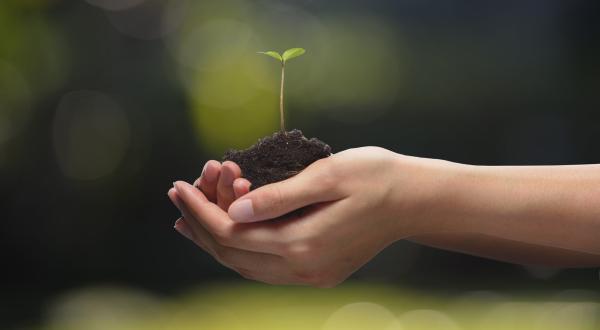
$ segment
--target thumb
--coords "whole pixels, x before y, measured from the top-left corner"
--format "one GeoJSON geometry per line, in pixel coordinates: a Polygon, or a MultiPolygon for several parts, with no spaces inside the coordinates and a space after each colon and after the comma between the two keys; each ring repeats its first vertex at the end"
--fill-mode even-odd
{"type": "Polygon", "coordinates": [[[286,180],[266,185],[248,193],[231,204],[228,210],[229,217],[234,221],[242,223],[273,219],[305,206],[320,202],[331,201],[341,197],[334,193],[335,189],[329,189],[328,186],[335,185],[317,181],[314,174],[306,171],[286,180]]]}

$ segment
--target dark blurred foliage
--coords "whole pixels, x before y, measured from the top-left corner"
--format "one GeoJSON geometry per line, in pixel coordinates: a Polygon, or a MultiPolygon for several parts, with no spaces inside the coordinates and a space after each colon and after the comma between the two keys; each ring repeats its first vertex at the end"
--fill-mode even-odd
{"type": "MultiPolygon", "coordinates": [[[[0,3],[0,64],[1,104],[0,130],[12,130],[0,136],[1,254],[3,279],[0,283],[0,321],[10,324],[39,319],[47,300],[64,290],[102,283],[139,287],[163,294],[179,293],[188,286],[217,279],[238,279],[237,275],[218,264],[171,229],[178,213],[165,194],[175,179],[194,180],[207,159],[218,157],[224,143],[211,147],[194,112],[204,109],[196,104],[167,39],[180,32],[177,25],[157,28],[154,13],[163,11],[164,3],[149,1],[135,6],[144,6],[142,18],[126,15],[137,7],[112,12],[91,4],[103,1],[12,1],[0,3]],[[94,121],[97,111],[79,118],[67,105],[83,95],[116,107],[110,116],[94,121]],[[63,144],[83,152],[74,162],[63,144]],[[79,141],[71,141],[80,132],[86,137],[79,141]],[[117,149],[105,149],[106,143],[114,143],[117,149]]],[[[342,102],[332,103],[300,112],[303,95],[291,95],[289,102],[289,124],[326,141],[336,150],[375,144],[401,153],[475,164],[575,164],[600,162],[597,136],[600,126],[600,3],[596,1],[315,1],[283,1],[316,17],[365,16],[386,22],[387,31],[402,44],[400,63],[398,82],[384,79],[399,95],[386,102],[365,101],[357,106],[342,102]]],[[[502,263],[398,242],[357,273],[354,278],[441,292],[488,289],[503,290],[593,289],[599,286],[597,270],[543,270],[502,263]]],[[[268,132],[260,129],[244,135],[246,145],[268,132]]],[[[296,64],[299,72],[317,58],[306,56],[296,64]]],[[[282,2],[261,1],[252,4],[266,8],[280,6],[282,2]]],[[[285,36],[273,37],[280,46],[285,36]]]]}

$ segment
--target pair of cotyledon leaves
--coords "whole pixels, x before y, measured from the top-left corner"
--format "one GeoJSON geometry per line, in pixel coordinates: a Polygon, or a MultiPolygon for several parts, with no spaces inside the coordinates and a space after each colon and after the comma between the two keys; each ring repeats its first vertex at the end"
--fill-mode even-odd
{"type": "Polygon", "coordinates": [[[274,58],[280,61],[284,64],[289,60],[296,57],[303,55],[306,51],[302,48],[292,48],[287,50],[282,54],[277,53],[279,52],[274,51],[258,52],[258,53],[266,55],[274,58]]]}

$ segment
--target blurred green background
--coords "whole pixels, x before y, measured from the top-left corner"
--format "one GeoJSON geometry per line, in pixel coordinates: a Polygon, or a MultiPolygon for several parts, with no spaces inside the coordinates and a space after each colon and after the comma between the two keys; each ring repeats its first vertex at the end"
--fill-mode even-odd
{"type": "Polygon", "coordinates": [[[290,64],[287,70],[287,125],[328,142],[335,151],[374,144],[400,153],[477,164],[568,164],[600,162],[597,144],[600,118],[600,4],[596,1],[398,1],[152,0],[2,0],[0,6],[0,255],[2,262],[0,288],[0,329],[522,329],[600,329],[600,281],[597,269],[553,269],[502,263],[400,242],[384,251],[343,285],[329,290],[261,285],[244,281],[175,233],[171,226],[178,215],[165,195],[174,179],[194,180],[207,159],[219,159],[226,149],[246,147],[278,128],[278,65],[270,59],[254,54],[258,51],[305,47],[308,54],[290,64]]]}

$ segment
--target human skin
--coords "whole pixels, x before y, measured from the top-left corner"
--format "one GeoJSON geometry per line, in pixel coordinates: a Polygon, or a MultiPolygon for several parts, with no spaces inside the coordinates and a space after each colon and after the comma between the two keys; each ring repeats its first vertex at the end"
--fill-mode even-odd
{"type": "Polygon", "coordinates": [[[221,262],[247,278],[274,284],[306,284],[321,287],[329,287],[338,284],[387,246],[398,240],[405,239],[432,246],[511,262],[562,267],[587,267],[600,265],[600,202],[600,165],[495,167],[473,166],[432,159],[404,156],[378,147],[366,147],[346,150],[314,163],[295,177],[248,192],[250,183],[240,177],[241,172],[235,163],[209,161],[197,183],[199,190],[179,180],[168,194],[184,215],[174,227],[221,262]],[[285,217],[289,212],[302,207],[308,207],[301,215],[285,217]]]}

